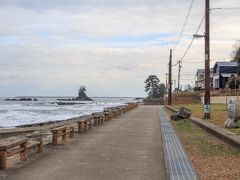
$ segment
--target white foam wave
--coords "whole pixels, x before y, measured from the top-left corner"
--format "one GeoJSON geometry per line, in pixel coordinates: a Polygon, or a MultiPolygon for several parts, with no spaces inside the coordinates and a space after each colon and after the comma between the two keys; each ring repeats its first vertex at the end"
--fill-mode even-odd
{"type": "Polygon", "coordinates": [[[42,100],[39,102],[12,102],[8,103],[4,102],[0,102],[0,127],[8,128],[9,127],[14,127],[22,125],[32,124],[53,121],[63,120],[84,115],[88,115],[94,112],[101,112],[104,108],[109,107],[121,105],[125,103],[124,101],[120,101],[109,99],[105,99],[100,101],[101,100],[91,102],[87,102],[84,104],[77,104],[73,105],[61,106],[54,104],[52,104],[53,100],[42,100]]]}

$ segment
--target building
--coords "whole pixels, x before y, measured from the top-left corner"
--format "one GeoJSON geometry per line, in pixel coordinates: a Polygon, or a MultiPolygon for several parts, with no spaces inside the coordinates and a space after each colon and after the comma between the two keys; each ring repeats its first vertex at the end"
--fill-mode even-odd
{"type": "MultiPolygon", "coordinates": [[[[195,77],[195,87],[197,87],[201,89],[204,89],[205,85],[205,70],[203,69],[198,69],[195,77]]],[[[210,72],[210,87],[213,88],[213,70],[211,67],[210,72]]]]}
{"type": "Polygon", "coordinates": [[[238,73],[238,63],[236,62],[216,62],[213,68],[213,88],[216,89],[224,89],[228,80],[229,77],[233,74],[233,75],[237,75],[238,73]]]}

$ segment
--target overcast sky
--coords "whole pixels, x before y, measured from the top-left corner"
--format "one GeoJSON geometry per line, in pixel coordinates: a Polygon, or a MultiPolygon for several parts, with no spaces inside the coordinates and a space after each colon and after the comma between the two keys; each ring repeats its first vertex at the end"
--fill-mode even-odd
{"type": "MultiPolygon", "coordinates": [[[[71,96],[76,95],[79,85],[86,85],[88,94],[92,96],[145,96],[144,87],[144,81],[148,75],[155,74],[160,78],[161,82],[165,84],[165,75],[167,68],[170,48],[174,48],[173,55],[174,62],[181,58],[200,22],[204,14],[204,0],[195,0],[184,32],[179,44],[176,43],[187,13],[191,0],[0,0],[0,96],[39,95],[66,95],[71,96]]],[[[240,39],[239,33],[240,25],[240,9],[236,10],[214,10],[211,14],[211,60],[211,66],[217,60],[231,60],[232,47],[236,39],[240,39]]],[[[194,76],[197,68],[203,68],[204,48],[204,39],[197,39],[183,61],[182,76],[181,84],[194,84],[194,76]]],[[[240,0],[211,0],[211,8],[240,7],[240,0]]],[[[173,79],[176,79],[177,68],[173,67],[173,79]]],[[[204,34],[204,23],[199,32],[204,34]]]]}

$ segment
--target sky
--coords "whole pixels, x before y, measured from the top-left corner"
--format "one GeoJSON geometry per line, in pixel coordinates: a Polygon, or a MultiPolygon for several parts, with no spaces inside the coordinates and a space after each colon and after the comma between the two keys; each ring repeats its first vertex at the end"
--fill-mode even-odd
{"type": "MultiPolygon", "coordinates": [[[[4,97],[15,96],[75,96],[80,85],[86,85],[88,96],[122,96],[131,97],[146,96],[144,89],[144,81],[151,74],[157,75],[162,83],[165,83],[165,74],[168,70],[169,50],[173,48],[173,63],[180,59],[184,53],[204,14],[204,0],[194,0],[188,21],[179,42],[177,42],[190,5],[191,0],[73,0],[43,0],[39,1],[33,0],[0,0],[0,96],[4,97]]],[[[230,61],[233,43],[239,38],[240,20],[240,9],[212,10],[211,15],[211,67],[217,61],[230,61]]],[[[183,86],[189,84],[194,85],[194,76],[198,68],[204,68],[204,39],[196,39],[183,61],[181,72],[182,77],[180,82],[183,86]]],[[[211,0],[211,8],[240,7],[240,0],[211,0]]],[[[177,67],[173,67],[173,80],[177,80],[177,67]]],[[[204,22],[200,29],[198,34],[204,34],[204,22]]]]}

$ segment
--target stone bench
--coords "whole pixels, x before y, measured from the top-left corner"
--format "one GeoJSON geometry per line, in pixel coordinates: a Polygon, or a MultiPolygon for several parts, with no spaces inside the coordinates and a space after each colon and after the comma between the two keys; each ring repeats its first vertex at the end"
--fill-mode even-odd
{"type": "Polygon", "coordinates": [[[111,119],[112,117],[110,112],[108,111],[104,111],[103,113],[105,117],[105,122],[107,122],[111,121],[111,119]]]}
{"type": "Polygon", "coordinates": [[[129,110],[135,109],[133,108],[135,107],[134,103],[127,103],[129,107],[129,110]]]}
{"type": "Polygon", "coordinates": [[[105,111],[110,112],[111,118],[114,118],[118,116],[119,112],[116,108],[108,108],[106,109],[105,110],[105,111]]]}
{"type": "Polygon", "coordinates": [[[105,119],[104,113],[92,113],[93,118],[94,122],[94,126],[96,126],[100,125],[104,123],[105,119]]]}
{"type": "Polygon", "coordinates": [[[62,141],[66,141],[66,137],[68,134],[70,138],[73,138],[74,136],[74,128],[73,126],[67,127],[69,126],[63,126],[59,127],[51,129],[52,135],[52,143],[53,145],[57,145],[58,143],[58,137],[61,137],[62,139],[62,141]]]}
{"type": "Polygon", "coordinates": [[[120,107],[116,107],[117,113],[118,116],[122,115],[122,107],[118,106],[120,107]]]}
{"type": "Polygon", "coordinates": [[[108,109],[104,109],[103,113],[105,114],[105,118],[107,118],[108,121],[110,121],[116,116],[113,110],[114,109],[106,108],[108,109]],[[106,116],[107,116],[108,117],[106,117],[106,116]]]}
{"type": "Polygon", "coordinates": [[[27,150],[33,148],[37,147],[37,153],[41,153],[42,151],[42,142],[43,142],[41,137],[38,137],[33,141],[29,143],[27,138],[21,139],[16,139],[9,141],[4,142],[0,144],[0,169],[2,170],[6,170],[7,168],[7,158],[14,155],[19,154],[20,156],[20,160],[23,161],[27,160],[27,150]]]}
{"type": "Polygon", "coordinates": [[[122,113],[126,113],[128,110],[128,106],[121,106],[122,110],[122,113]]]}
{"type": "Polygon", "coordinates": [[[138,103],[128,103],[128,105],[129,105],[131,110],[138,107],[138,103]]]}
{"type": "Polygon", "coordinates": [[[78,121],[77,120],[78,128],[78,133],[86,132],[89,128],[90,130],[92,126],[92,118],[90,117],[91,118],[81,119],[78,121]]]}

